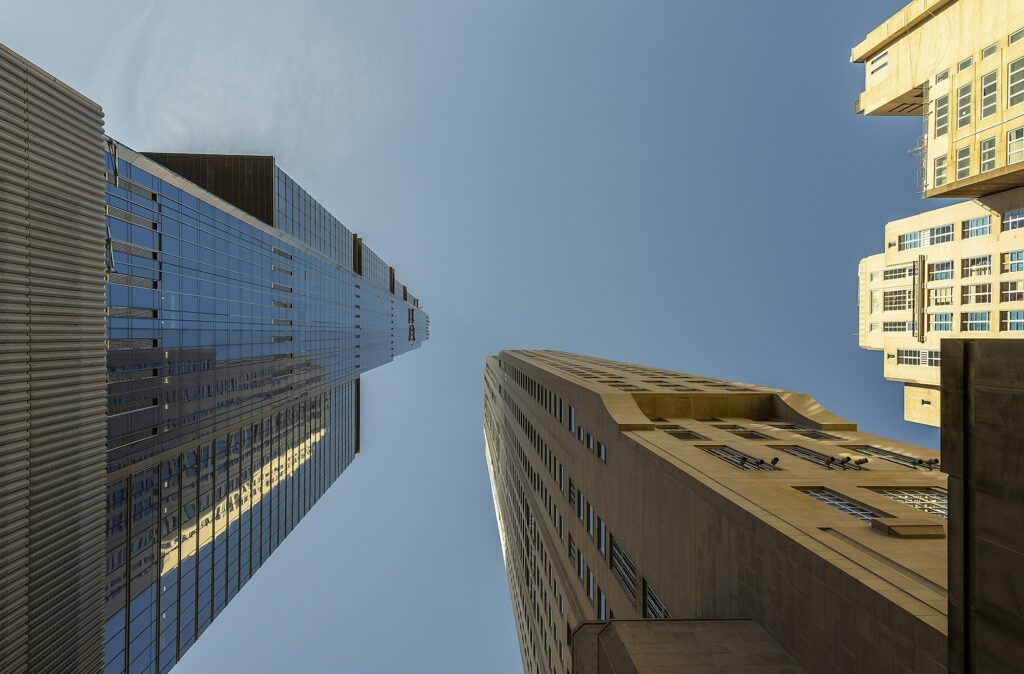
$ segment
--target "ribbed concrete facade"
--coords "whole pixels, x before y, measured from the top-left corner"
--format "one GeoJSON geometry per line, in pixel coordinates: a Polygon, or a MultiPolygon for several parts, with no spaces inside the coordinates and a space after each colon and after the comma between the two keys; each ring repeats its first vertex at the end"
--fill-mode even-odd
{"type": "Polygon", "coordinates": [[[0,378],[0,672],[97,671],[102,665],[102,640],[105,468],[105,352],[104,295],[105,245],[103,170],[103,119],[100,107],[0,45],[0,378]]]}

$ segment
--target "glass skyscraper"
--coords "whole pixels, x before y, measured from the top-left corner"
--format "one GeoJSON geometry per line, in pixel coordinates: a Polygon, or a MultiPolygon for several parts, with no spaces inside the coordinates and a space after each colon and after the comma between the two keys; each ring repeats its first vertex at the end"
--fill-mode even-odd
{"type": "Polygon", "coordinates": [[[146,157],[108,139],[105,170],[109,254],[107,260],[108,387],[105,672],[163,673],[174,665],[359,452],[359,375],[419,346],[428,335],[428,318],[387,264],[278,167],[272,157],[154,154],[146,157]]]}

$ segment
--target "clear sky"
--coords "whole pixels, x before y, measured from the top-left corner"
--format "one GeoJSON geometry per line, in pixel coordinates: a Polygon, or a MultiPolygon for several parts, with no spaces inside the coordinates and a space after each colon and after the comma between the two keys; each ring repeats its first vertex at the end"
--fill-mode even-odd
{"type": "Polygon", "coordinates": [[[273,153],[283,168],[394,267],[431,314],[431,339],[423,348],[363,377],[363,452],[176,667],[176,672],[418,672],[503,674],[522,671],[485,467],[482,428],[482,359],[503,348],[552,348],[803,391],[865,430],[937,448],[938,431],[902,422],[902,388],[882,379],[882,356],[857,348],[856,269],[860,257],[883,250],[883,222],[947,203],[919,199],[910,149],[921,127],[918,119],[865,119],[852,114],[864,69],[849,63],[850,48],[906,0],[593,2],[219,2],[115,3],[0,0],[0,41],[103,104],[109,134],[137,150],[273,153]]]}

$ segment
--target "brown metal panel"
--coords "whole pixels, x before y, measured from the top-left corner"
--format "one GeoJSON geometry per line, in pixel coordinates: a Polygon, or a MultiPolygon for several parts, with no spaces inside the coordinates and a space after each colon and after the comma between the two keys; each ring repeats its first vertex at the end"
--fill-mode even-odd
{"type": "Polygon", "coordinates": [[[102,112],[100,107],[0,45],[0,206],[0,445],[0,599],[0,671],[98,671],[102,666],[102,627],[105,455],[105,370],[104,277],[105,245],[102,112]]]}

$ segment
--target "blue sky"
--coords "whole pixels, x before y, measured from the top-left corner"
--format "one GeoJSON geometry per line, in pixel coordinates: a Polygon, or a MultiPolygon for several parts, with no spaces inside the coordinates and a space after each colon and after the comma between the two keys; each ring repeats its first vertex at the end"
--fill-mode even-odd
{"type": "Polygon", "coordinates": [[[918,198],[910,149],[920,128],[917,119],[865,119],[852,114],[863,68],[849,64],[849,49],[904,0],[656,3],[549,2],[288,2],[65,3],[2,0],[0,41],[104,105],[108,133],[137,150],[273,153],[287,172],[392,264],[431,314],[431,342],[363,379],[363,452],[174,670],[179,674],[216,671],[512,673],[522,671],[482,451],[482,359],[502,348],[552,348],[803,391],[865,430],[937,448],[938,431],[902,422],[902,388],[882,379],[882,356],[856,347],[856,264],[861,257],[882,250],[884,221],[943,205],[918,198]]]}

